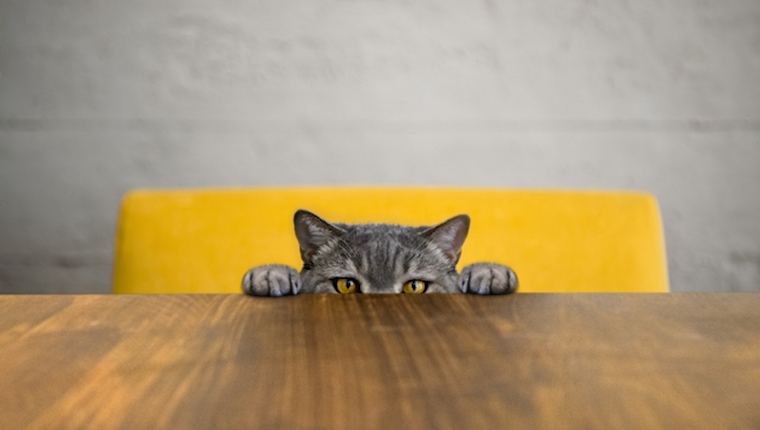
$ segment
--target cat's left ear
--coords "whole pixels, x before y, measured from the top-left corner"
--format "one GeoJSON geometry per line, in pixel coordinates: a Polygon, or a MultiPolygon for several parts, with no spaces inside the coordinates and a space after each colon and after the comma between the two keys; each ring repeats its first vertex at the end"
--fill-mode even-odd
{"type": "Polygon", "coordinates": [[[319,248],[341,235],[342,231],[336,226],[324,220],[311,212],[304,210],[298,210],[294,216],[294,223],[296,236],[299,243],[302,259],[305,264],[311,264],[313,256],[319,248]]]}
{"type": "Polygon", "coordinates": [[[432,244],[442,251],[448,260],[455,264],[458,262],[461,254],[461,249],[469,231],[470,219],[468,215],[458,215],[436,226],[431,227],[421,233],[428,238],[432,244]]]}

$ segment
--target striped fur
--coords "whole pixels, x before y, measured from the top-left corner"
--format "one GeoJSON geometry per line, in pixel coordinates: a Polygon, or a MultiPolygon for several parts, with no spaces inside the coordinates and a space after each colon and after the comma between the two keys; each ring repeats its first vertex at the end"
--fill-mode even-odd
{"type": "Polygon", "coordinates": [[[517,278],[513,271],[505,266],[489,263],[481,263],[467,266],[460,277],[455,268],[469,228],[469,216],[460,215],[434,227],[411,227],[383,224],[332,224],[307,211],[300,210],[295,214],[294,223],[304,265],[299,275],[294,269],[279,265],[262,266],[250,270],[243,279],[243,290],[250,295],[283,295],[303,293],[337,293],[334,281],[339,278],[349,278],[358,281],[360,293],[401,293],[405,283],[415,279],[427,282],[426,293],[453,293],[500,294],[513,292],[517,287],[517,278]]]}

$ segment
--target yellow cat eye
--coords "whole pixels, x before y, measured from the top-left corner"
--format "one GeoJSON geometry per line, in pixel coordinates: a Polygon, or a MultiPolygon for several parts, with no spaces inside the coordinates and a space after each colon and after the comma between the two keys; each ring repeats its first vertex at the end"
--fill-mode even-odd
{"type": "Polygon", "coordinates": [[[426,290],[427,286],[427,282],[418,280],[413,280],[404,284],[403,288],[403,292],[409,294],[418,294],[422,293],[426,290]]]}
{"type": "Polygon", "coordinates": [[[335,280],[335,286],[339,293],[344,294],[348,294],[355,293],[357,289],[358,284],[355,280],[347,278],[340,278],[335,280]]]}

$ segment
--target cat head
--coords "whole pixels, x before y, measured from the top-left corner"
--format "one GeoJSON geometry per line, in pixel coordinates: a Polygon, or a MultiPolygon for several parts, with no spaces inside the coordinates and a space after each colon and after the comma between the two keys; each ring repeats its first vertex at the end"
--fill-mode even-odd
{"type": "Polygon", "coordinates": [[[411,227],[383,224],[357,224],[353,225],[330,223],[308,211],[298,210],[294,217],[295,230],[304,264],[301,273],[304,293],[395,293],[458,292],[456,265],[461,253],[461,249],[469,229],[470,220],[467,215],[459,215],[433,227],[411,227]]]}

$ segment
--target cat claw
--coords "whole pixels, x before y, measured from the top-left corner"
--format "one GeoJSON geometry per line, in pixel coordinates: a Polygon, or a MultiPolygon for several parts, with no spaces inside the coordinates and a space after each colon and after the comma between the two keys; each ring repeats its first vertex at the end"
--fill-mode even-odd
{"type": "Polygon", "coordinates": [[[296,270],[288,266],[280,265],[266,265],[250,269],[244,276],[242,282],[242,289],[247,294],[255,296],[273,296],[296,295],[301,291],[302,285],[300,276],[296,270]]]}
{"type": "Polygon", "coordinates": [[[493,263],[475,263],[464,268],[459,278],[458,286],[461,292],[470,294],[489,295],[507,294],[515,292],[518,287],[518,279],[514,271],[509,267],[493,263]]]}

